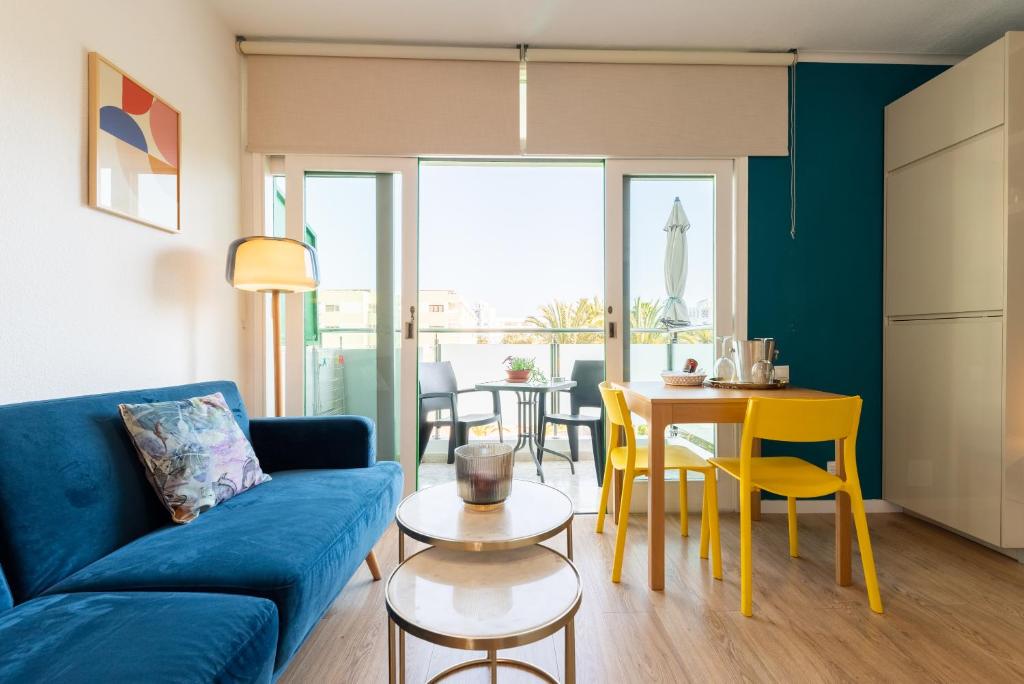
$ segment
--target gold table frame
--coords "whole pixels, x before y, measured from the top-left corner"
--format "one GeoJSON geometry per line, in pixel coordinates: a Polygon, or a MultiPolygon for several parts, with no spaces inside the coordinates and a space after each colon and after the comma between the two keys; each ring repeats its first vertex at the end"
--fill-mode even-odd
{"type": "MultiPolygon", "coordinates": [[[[458,672],[478,667],[490,667],[492,683],[496,683],[498,668],[504,666],[527,671],[552,684],[560,684],[556,677],[538,666],[522,660],[497,657],[498,650],[516,647],[538,641],[564,629],[565,649],[565,684],[575,684],[575,638],[574,619],[582,600],[582,580],[573,561],[572,525],[575,515],[574,510],[566,519],[537,534],[495,541],[470,541],[436,537],[410,528],[397,515],[399,565],[388,578],[388,584],[401,567],[412,556],[406,557],[405,540],[406,536],[431,546],[416,552],[413,556],[435,547],[461,551],[484,552],[505,551],[538,544],[556,536],[564,531],[566,536],[566,554],[544,547],[566,561],[575,573],[578,585],[577,594],[572,606],[563,616],[534,630],[496,639],[437,634],[405,620],[395,612],[387,600],[388,626],[389,684],[404,683],[406,667],[405,633],[409,633],[433,644],[464,650],[487,651],[487,657],[463,661],[443,670],[429,680],[427,684],[434,684],[458,672]]],[[[416,496],[420,492],[415,492],[406,499],[416,496]]],[[[556,491],[553,487],[539,483],[556,491]]]]}

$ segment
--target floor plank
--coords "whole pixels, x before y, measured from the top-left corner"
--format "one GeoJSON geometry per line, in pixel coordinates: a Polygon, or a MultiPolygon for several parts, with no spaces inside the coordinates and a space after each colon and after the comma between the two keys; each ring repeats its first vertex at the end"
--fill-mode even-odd
{"type": "MultiPolygon", "coordinates": [[[[723,581],[712,580],[708,562],[699,558],[699,538],[678,536],[678,518],[668,524],[665,592],[647,591],[645,517],[631,517],[622,583],[610,582],[615,526],[609,519],[603,535],[594,533],[594,516],[578,515],[574,527],[575,559],[584,583],[583,603],[576,621],[578,682],[780,681],[1024,681],[1024,653],[1018,636],[1024,632],[1024,567],[1011,559],[902,513],[869,515],[886,614],[874,615],[868,607],[859,557],[855,549],[852,587],[838,587],[834,582],[832,516],[803,514],[800,518],[800,559],[789,559],[785,515],[766,515],[754,528],[754,618],[739,614],[738,521],[736,515],[722,514],[723,581]]],[[[296,656],[280,682],[387,682],[384,582],[373,582],[365,567],[358,572],[296,656]]],[[[408,682],[422,683],[445,667],[476,654],[438,647],[408,636],[408,682]]],[[[564,672],[564,639],[561,633],[510,652],[561,676],[564,672]]],[[[397,564],[397,535],[392,527],[375,549],[386,576],[397,564]]],[[[448,681],[470,684],[489,681],[485,670],[464,672],[448,681]]],[[[527,673],[504,670],[499,681],[512,683],[537,681],[527,673]]],[[[550,546],[563,550],[563,539],[553,539],[550,546]]]]}

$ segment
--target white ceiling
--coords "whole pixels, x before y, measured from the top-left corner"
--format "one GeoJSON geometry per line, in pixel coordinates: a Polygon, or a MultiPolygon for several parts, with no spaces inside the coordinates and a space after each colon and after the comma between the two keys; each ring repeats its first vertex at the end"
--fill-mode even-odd
{"type": "Polygon", "coordinates": [[[210,0],[236,34],[252,38],[331,39],[356,42],[507,46],[525,43],[537,47],[573,47],[780,50],[795,48],[809,51],[968,55],[1012,29],[1024,29],[1024,0],[210,0]]]}

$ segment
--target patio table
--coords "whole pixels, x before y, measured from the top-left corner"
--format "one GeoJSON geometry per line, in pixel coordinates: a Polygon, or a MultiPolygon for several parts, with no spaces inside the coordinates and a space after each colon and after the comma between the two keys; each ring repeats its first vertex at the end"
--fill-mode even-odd
{"type": "MultiPolygon", "coordinates": [[[[543,399],[548,393],[566,390],[576,387],[577,382],[570,380],[535,382],[510,382],[506,380],[496,380],[476,384],[474,389],[488,391],[494,390],[515,392],[517,396],[518,418],[518,433],[514,453],[525,446],[528,448],[536,466],[538,476],[543,483],[544,477],[541,465],[542,453],[539,436],[540,415],[545,403],[543,399]]],[[[544,446],[543,451],[566,459],[570,464],[570,468],[574,472],[571,457],[544,446]]]]}

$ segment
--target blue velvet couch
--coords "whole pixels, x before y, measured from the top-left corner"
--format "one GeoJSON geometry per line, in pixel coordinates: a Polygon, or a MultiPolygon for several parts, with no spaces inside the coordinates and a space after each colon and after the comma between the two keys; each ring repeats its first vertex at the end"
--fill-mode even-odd
{"type": "Polygon", "coordinates": [[[360,417],[326,417],[249,419],[235,384],[226,381],[0,406],[0,682],[270,682],[280,674],[391,521],[402,492],[402,472],[395,462],[374,463],[374,424],[360,417]],[[173,525],[149,484],[123,425],[116,405],[186,398],[221,391],[271,480],[208,511],[187,525],[173,525]]]}

